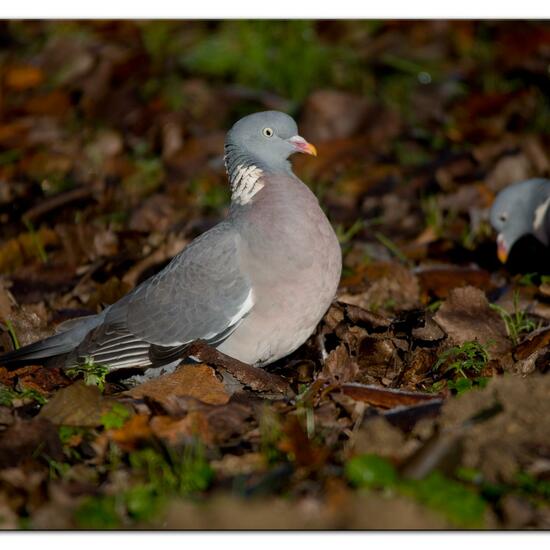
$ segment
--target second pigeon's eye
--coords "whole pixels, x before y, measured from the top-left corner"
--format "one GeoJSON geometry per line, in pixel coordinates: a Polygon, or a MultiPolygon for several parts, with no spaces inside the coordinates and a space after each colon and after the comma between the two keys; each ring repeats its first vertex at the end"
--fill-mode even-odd
{"type": "Polygon", "coordinates": [[[267,137],[272,137],[274,132],[273,131],[271,128],[267,127],[263,129],[263,135],[267,137]]]}
{"type": "Polygon", "coordinates": [[[501,213],[499,216],[500,221],[502,222],[506,222],[507,220],[507,213],[501,213]]]}

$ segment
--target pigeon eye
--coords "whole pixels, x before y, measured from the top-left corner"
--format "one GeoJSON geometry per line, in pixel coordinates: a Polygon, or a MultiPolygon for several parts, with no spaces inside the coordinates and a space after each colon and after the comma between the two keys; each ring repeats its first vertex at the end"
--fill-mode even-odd
{"type": "Polygon", "coordinates": [[[502,222],[506,222],[508,217],[507,213],[501,213],[499,216],[500,221],[502,222]]]}
{"type": "Polygon", "coordinates": [[[272,128],[267,127],[263,129],[263,135],[267,137],[272,137],[274,132],[273,132],[272,128]]]}

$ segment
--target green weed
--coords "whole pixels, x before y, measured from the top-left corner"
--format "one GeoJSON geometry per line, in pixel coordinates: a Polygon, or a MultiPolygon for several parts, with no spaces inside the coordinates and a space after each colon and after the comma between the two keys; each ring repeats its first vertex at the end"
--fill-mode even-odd
{"type": "Polygon", "coordinates": [[[103,392],[106,381],[106,376],[109,372],[108,367],[95,362],[92,356],[88,356],[84,358],[84,363],[74,366],[66,370],[66,374],[71,378],[75,378],[82,374],[85,385],[96,385],[103,392]]]}
{"type": "Polygon", "coordinates": [[[4,406],[9,407],[12,405],[13,400],[17,397],[14,391],[0,383],[0,406],[4,406]]]}
{"type": "Polygon", "coordinates": [[[447,386],[450,390],[454,390],[459,395],[467,391],[475,388],[478,389],[482,389],[486,387],[490,379],[489,377],[477,377],[473,378],[459,378],[456,380],[451,380],[447,381],[447,386]]]}
{"type": "Polygon", "coordinates": [[[550,281],[550,277],[546,276],[539,277],[539,273],[533,272],[532,273],[528,273],[521,275],[517,282],[519,285],[526,286],[538,286],[538,279],[542,283],[550,281]]]}
{"type": "Polygon", "coordinates": [[[386,460],[376,455],[364,454],[355,457],[347,461],[345,465],[345,476],[351,484],[358,487],[371,488],[385,488],[394,487],[397,482],[398,477],[395,468],[386,460]]]}
{"type": "Polygon", "coordinates": [[[488,363],[489,356],[486,348],[478,342],[474,341],[470,341],[458,346],[452,347],[441,354],[435,364],[432,370],[438,370],[445,365],[444,372],[462,376],[467,379],[469,374],[479,374],[488,363]]]}
{"type": "Polygon", "coordinates": [[[36,249],[38,256],[43,263],[47,263],[48,259],[48,256],[43,244],[42,243],[39,236],[36,231],[31,221],[23,217],[23,222],[27,229],[31,237],[33,243],[36,249]]]}
{"type": "Polygon", "coordinates": [[[413,480],[400,478],[394,466],[384,458],[374,455],[366,455],[353,456],[345,465],[345,476],[352,485],[360,488],[390,490],[409,497],[442,514],[453,524],[460,527],[482,527],[486,504],[479,494],[457,481],[447,477],[438,472],[433,472],[421,480],[413,480]]]}
{"type": "Polygon", "coordinates": [[[496,501],[508,494],[516,494],[533,500],[535,504],[548,504],[550,501],[550,481],[543,479],[538,479],[525,471],[521,471],[516,474],[514,481],[507,483],[497,483],[488,481],[479,470],[473,468],[461,467],[456,470],[456,477],[479,488],[480,494],[487,500],[496,501]]]}
{"type": "Polygon", "coordinates": [[[109,495],[108,496],[92,497],[87,497],[76,510],[74,517],[76,523],[79,528],[94,529],[114,529],[120,526],[121,520],[119,513],[119,506],[117,506],[120,497],[109,495]]]}
{"type": "Polygon", "coordinates": [[[26,388],[13,390],[2,384],[0,384],[0,405],[9,407],[13,406],[15,400],[22,400],[29,399],[34,401],[40,405],[44,405],[47,401],[47,398],[34,389],[26,388]]]}
{"type": "Polygon", "coordinates": [[[380,232],[377,232],[373,234],[379,242],[383,245],[395,256],[404,263],[408,264],[410,262],[406,256],[399,248],[394,242],[380,232]]]}
{"type": "Polygon", "coordinates": [[[6,320],[6,326],[7,328],[13,343],[14,347],[16,350],[20,348],[20,344],[14,327],[11,321],[10,320],[6,320]]]}
{"type": "Polygon", "coordinates": [[[116,528],[136,522],[147,522],[154,518],[162,509],[163,505],[170,496],[189,496],[205,490],[209,487],[215,474],[204,457],[204,450],[201,444],[196,441],[184,448],[182,454],[166,449],[166,455],[150,447],[129,454],[129,464],[133,474],[143,479],[116,495],[104,495],[86,498],[76,511],[74,517],[76,523],[80,528],[97,529],[105,529],[116,528]]]}
{"type": "Polygon", "coordinates": [[[439,237],[443,234],[444,226],[444,218],[443,213],[437,202],[437,197],[434,195],[430,195],[421,198],[421,208],[423,212],[426,224],[426,226],[432,228],[436,236],[439,237]]]}
{"type": "Polygon", "coordinates": [[[338,239],[341,245],[345,245],[349,243],[354,236],[363,229],[364,225],[364,221],[358,218],[346,231],[342,224],[338,224],[335,229],[338,239]]]}
{"type": "Polygon", "coordinates": [[[184,447],[183,453],[168,452],[168,456],[164,456],[150,447],[133,453],[129,457],[131,468],[142,472],[159,493],[173,493],[182,496],[206,490],[213,479],[214,473],[204,456],[204,449],[198,441],[184,447]]]}
{"type": "Polygon", "coordinates": [[[111,409],[101,417],[101,423],[105,430],[115,429],[119,429],[123,426],[130,416],[130,412],[127,407],[120,403],[114,403],[111,409]]]}
{"type": "Polygon", "coordinates": [[[260,449],[268,464],[273,464],[280,461],[285,455],[278,449],[278,444],[282,436],[282,431],[279,418],[272,409],[266,406],[264,407],[259,421],[260,439],[260,449]]]}
{"type": "Polygon", "coordinates": [[[508,335],[515,346],[519,343],[521,335],[535,330],[537,326],[535,322],[527,317],[527,314],[519,308],[519,292],[514,290],[513,299],[513,314],[508,313],[505,309],[500,306],[495,304],[491,304],[491,308],[499,313],[505,324],[508,335]]]}
{"type": "Polygon", "coordinates": [[[444,373],[451,376],[451,379],[438,381],[432,386],[431,391],[438,392],[443,390],[445,386],[459,394],[475,388],[481,389],[487,385],[489,378],[478,376],[486,366],[489,360],[489,356],[486,347],[475,341],[471,341],[458,346],[452,347],[441,354],[433,367],[434,372],[444,367],[444,373]]]}
{"type": "Polygon", "coordinates": [[[70,464],[64,462],[60,462],[52,459],[44,455],[41,456],[47,461],[48,465],[48,474],[50,480],[56,480],[63,479],[67,474],[70,469],[70,464]]]}
{"type": "Polygon", "coordinates": [[[280,21],[235,21],[224,21],[220,27],[202,40],[198,41],[182,56],[181,61],[185,68],[197,73],[220,78],[227,78],[238,84],[260,90],[269,90],[288,98],[295,102],[300,102],[313,90],[322,84],[326,87],[331,83],[345,85],[345,81],[355,77],[360,73],[352,68],[357,64],[355,53],[324,44],[316,34],[314,22],[302,20],[280,21]],[[347,70],[341,70],[343,65],[347,70]]]}
{"type": "Polygon", "coordinates": [[[486,504],[479,494],[468,488],[459,482],[449,478],[437,471],[430,474],[425,478],[420,480],[409,480],[403,483],[399,487],[402,492],[428,507],[443,514],[452,523],[461,527],[482,527],[486,504]]]}
{"type": "Polygon", "coordinates": [[[71,439],[76,438],[89,439],[90,435],[90,430],[81,427],[65,426],[60,426],[58,430],[59,437],[63,447],[63,451],[68,460],[81,460],[82,457],[79,451],[71,445],[71,439]]]}

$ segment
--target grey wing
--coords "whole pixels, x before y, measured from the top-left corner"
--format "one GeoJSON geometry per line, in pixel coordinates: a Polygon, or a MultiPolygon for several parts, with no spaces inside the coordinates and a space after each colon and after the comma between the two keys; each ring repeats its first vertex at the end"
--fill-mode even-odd
{"type": "Polygon", "coordinates": [[[239,236],[229,225],[221,223],[195,240],[177,256],[159,273],[146,281],[107,310],[103,325],[90,334],[86,341],[77,351],[77,357],[91,356],[98,362],[117,368],[132,366],[147,366],[152,364],[151,351],[157,350],[156,357],[165,362],[172,357],[169,350],[177,350],[197,339],[204,339],[214,344],[220,342],[235,330],[241,320],[250,310],[253,304],[252,288],[248,278],[241,268],[239,254],[239,236]]]}

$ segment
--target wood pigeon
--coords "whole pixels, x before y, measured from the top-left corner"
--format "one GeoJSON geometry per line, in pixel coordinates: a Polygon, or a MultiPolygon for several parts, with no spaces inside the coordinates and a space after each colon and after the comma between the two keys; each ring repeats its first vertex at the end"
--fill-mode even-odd
{"type": "Polygon", "coordinates": [[[0,365],[35,363],[51,357],[61,357],[64,366],[69,367],[91,360],[112,370],[177,364],[180,355],[191,342],[203,339],[222,352],[243,362],[261,367],[287,355],[297,348],[312,334],[334,297],[340,279],[342,260],[338,239],[315,196],[306,185],[294,175],[288,157],[296,152],[316,155],[315,147],[299,136],[296,122],[283,112],[268,111],[249,115],[236,122],[227,135],[225,145],[225,163],[231,190],[231,204],[228,217],[193,241],[160,272],[142,283],[121,299],[97,315],[68,321],[62,325],[58,334],[0,356],[0,365]]]}
{"type": "Polygon", "coordinates": [[[510,185],[501,191],[497,196],[491,208],[490,218],[493,228],[498,232],[497,241],[497,254],[501,262],[505,263],[515,242],[527,235],[533,235],[545,246],[550,245],[550,180],[537,178],[510,185]]]}

